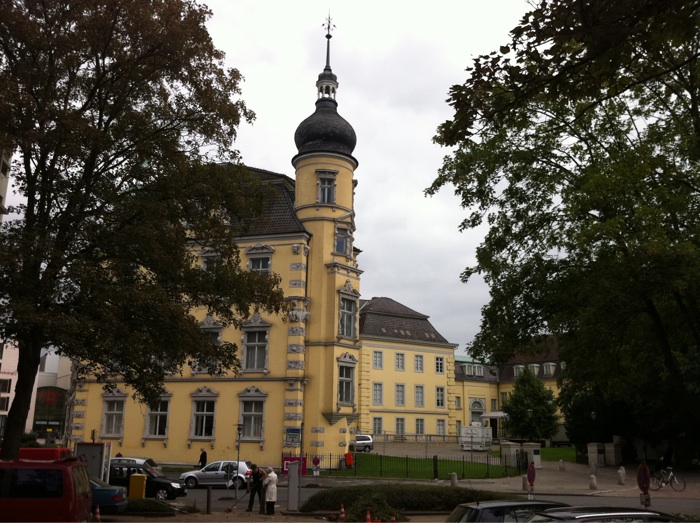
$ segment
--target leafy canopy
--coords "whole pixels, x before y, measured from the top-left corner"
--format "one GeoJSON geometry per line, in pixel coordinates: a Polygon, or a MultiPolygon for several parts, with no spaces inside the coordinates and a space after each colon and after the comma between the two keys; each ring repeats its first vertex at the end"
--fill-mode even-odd
{"type": "Polygon", "coordinates": [[[436,142],[453,148],[427,194],[432,194],[451,184],[468,213],[460,228],[469,229],[485,223],[489,229],[477,252],[477,263],[463,272],[464,282],[475,272],[481,273],[490,287],[491,300],[482,310],[481,330],[468,348],[473,355],[501,364],[516,354],[534,349],[531,339],[551,332],[558,335],[561,359],[567,363],[561,387],[596,390],[601,404],[635,413],[643,432],[665,419],[666,436],[697,434],[700,421],[695,406],[700,398],[700,311],[698,307],[700,272],[700,77],[699,2],[683,0],[558,0],[538,2],[511,33],[511,43],[475,59],[464,84],[451,87],[449,101],[455,116],[439,127],[436,142]]]}
{"type": "Polygon", "coordinates": [[[164,376],[190,361],[220,372],[239,368],[235,345],[215,343],[202,330],[190,311],[209,314],[223,326],[239,324],[256,307],[269,312],[281,311],[283,300],[278,278],[242,271],[236,240],[258,215],[269,192],[249,176],[232,148],[238,125],[255,117],[239,97],[242,78],[237,70],[224,68],[223,53],[214,47],[204,24],[212,13],[195,0],[0,0],[0,135],[3,145],[16,153],[11,175],[22,203],[11,208],[0,235],[0,336],[14,341],[19,349],[17,393],[8,417],[2,457],[14,457],[30,404],[31,392],[42,349],[51,347],[77,362],[77,378],[89,374],[106,384],[120,375],[142,400],[152,402],[161,393],[164,376]],[[200,270],[196,253],[206,248],[220,257],[215,271],[200,270]]]}

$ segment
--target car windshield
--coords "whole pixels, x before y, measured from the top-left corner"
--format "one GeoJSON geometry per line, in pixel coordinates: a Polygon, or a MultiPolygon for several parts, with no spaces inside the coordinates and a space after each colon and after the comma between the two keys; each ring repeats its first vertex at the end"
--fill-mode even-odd
{"type": "Polygon", "coordinates": [[[158,470],[151,467],[143,467],[144,471],[146,471],[150,476],[159,478],[166,477],[164,473],[158,470]]]}

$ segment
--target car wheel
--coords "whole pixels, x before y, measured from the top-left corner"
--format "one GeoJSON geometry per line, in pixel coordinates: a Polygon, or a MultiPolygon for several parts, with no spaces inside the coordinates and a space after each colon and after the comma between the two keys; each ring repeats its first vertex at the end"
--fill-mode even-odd
{"type": "Polygon", "coordinates": [[[364,450],[364,452],[368,453],[371,452],[372,448],[368,447],[365,447],[364,450]]]}
{"type": "Polygon", "coordinates": [[[185,481],[185,484],[188,489],[193,489],[197,487],[198,483],[197,479],[194,477],[187,477],[185,481]]]}
{"type": "Polygon", "coordinates": [[[238,486],[238,490],[241,490],[246,488],[246,483],[244,479],[239,476],[239,477],[236,478],[236,482],[238,486]]]}
{"type": "Polygon", "coordinates": [[[168,499],[168,491],[165,489],[160,488],[156,491],[155,498],[159,500],[164,500],[168,499]]]}

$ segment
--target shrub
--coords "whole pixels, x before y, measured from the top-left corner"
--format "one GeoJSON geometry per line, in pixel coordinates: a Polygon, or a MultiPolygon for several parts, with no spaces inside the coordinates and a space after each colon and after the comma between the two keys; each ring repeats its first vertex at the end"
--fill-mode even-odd
{"type": "Polygon", "coordinates": [[[358,505],[361,510],[364,504],[365,511],[359,521],[363,521],[366,514],[366,508],[375,501],[382,506],[385,501],[390,511],[395,512],[398,522],[398,514],[410,511],[451,511],[457,504],[474,501],[482,501],[494,499],[519,499],[518,495],[480,491],[469,488],[435,485],[427,483],[385,483],[379,482],[374,484],[343,486],[326,489],[315,494],[306,501],[300,508],[300,512],[328,511],[339,512],[342,503],[347,513],[350,507],[358,505]]]}

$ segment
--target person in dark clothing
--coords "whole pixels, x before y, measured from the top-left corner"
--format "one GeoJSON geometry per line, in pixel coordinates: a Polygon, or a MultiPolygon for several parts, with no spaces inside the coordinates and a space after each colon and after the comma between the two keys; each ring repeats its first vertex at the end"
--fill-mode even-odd
{"type": "Polygon", "coordinates": [[[203,468],[206,466],[207,462],[207,454],[204,448],[200,448],[201,452],[199,459],[198,466],[199,468],[203,468]]]}
{"type": "Polygon", "coordinates": [[[246,512],[251,512],[253,508],[255,496],[257,494],[260,506],[259,511],[261,514],[265,514],[265,502],[263,498],[263,482],[266,476],[265,472],[255,464],[251,464],[251,474],[248,479],[247,490],[250,494],[249,503],[246,512]]]}

